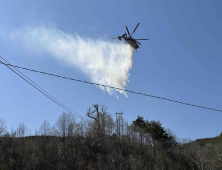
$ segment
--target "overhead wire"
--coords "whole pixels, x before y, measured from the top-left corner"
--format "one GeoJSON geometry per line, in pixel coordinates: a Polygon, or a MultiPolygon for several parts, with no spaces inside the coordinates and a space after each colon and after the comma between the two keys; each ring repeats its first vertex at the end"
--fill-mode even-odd
{"type": "MultiPolygon", "coordinates": [[[[57,104],[61,107],[68,111],[70,113],[74,115],[84,121],[88,121],[89,123],[89,120],[85,119],[81,116],[79,115],[71,109],[58,100],[47,92],[34,82],[21,72],[17,69],[14,67],[20,68],[22,67],[12,65],[8,63],[4,58],[0,56],[5,62],[7,62],[7,64],[6,64],[0,60],[0,64],[4,64],[5,65],[15,73],[31,85],[35,88],[42,93],[51,100],[57,104]],[[15,71],[9,67],[8,66],[8,65],[13,67],[16,71],[15,71]],[[31,82],[29,82],[25,79],[27,79],[31,82]],[[18,72],[20,73],[17,73],[18,72]]],[[[207,134],[214,132],[215,132],[217,131],[213,131],[211,132],[207,132],[207,134]]],[[[221,110],[212,109],[216,111],[220,111],[221,110]]],[[[33,71],[40,72],[40,71],[33,70],[33,71]]],[[[92,83],[88,82],[91,84],[95,84],[97,83],[92,83]]],[[[32,71],[31,69],[27,69],[27,70],[32,71]]],[[[56,76],[58,75],[54,75],[52,76],[56,76]]],[[[72,78],[68,78],[66,79],[70,79],[72,78]]],[[[64,78],[61,76],[60,76],[60,77],[64,78]]],[[[50,73],[45,73],[48,74],[50,73]]],[[[84,82],[83,80],[82,82],[84,82]]],[[[202,106],[201,108],[203,108],[202,106]]]]}
{"type": "Polygon", "coordinates": [[[97,85],[110,88],[118,90],[127,92],[141,95],[145,96],[150,97],[161,99],[173,102],[182,104],[190,106],[197,107],[204,109],[206,109],[214,111],[222,112],[222,110],[215,109],[207,107],[191,104],[185,102],[181,102],[179,101],[166,98],[152,95],[147,94],[143,93],[141,93],[129,90],[119,88],[111,86],[101,84],[97,83],[90,82],[76,79],[72,78],[64,77],[65,76],[60,76],[55,74],[43,72],[44,71],[39,71],[35,70],[22,67],[9,64],[8,64],[1,62],[0,64],[3,64],[7,66],[10,66],[26,70],[35,72],[44,74],[53,76],[66,79],[72,80],[85,83],[90,84],[97,85]]]}
{"type": "MultiPolygon", "coordinates": [[[[88,120],[79,115],[71,109],[62,103],[58,100],[43,89],[30,79],[18,70],[15,68],[13,68],[17,71],[15,71],[6,65],[8,68],[19,76],[24,80],[35,88],[51,100],[57,104],[61,107],[68,111],[70,113],[74,115],[84,121],[88,121],[89,122],[88,120]]],[[[3,60],[9,64],[4,58],[0,56],[3,60]]],[[[1,59],[0,62],[1,63],[3,63],[1,59]]]]}

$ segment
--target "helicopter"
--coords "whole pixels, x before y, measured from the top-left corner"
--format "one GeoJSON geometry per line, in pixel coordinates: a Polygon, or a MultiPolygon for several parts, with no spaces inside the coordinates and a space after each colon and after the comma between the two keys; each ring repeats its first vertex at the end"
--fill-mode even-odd
{"type": "Polygon", "coordinates": [[[130,36],[130,34],[128,29],[126,25],[126,29],[127,31],[129,36],[128,37],[126,33],[120,36],[113,38],[111,39],[117,39],[118,38],[120,40],[123,38],[126,42],[127,43],[132,46],[132,47],[136,49],[140,47],[138,46],[141,45],[137,40],[150,40],[148,39],[134,39],[132,36],[132,35],[136,30],[140,23],[139,22],[130,36]]]}

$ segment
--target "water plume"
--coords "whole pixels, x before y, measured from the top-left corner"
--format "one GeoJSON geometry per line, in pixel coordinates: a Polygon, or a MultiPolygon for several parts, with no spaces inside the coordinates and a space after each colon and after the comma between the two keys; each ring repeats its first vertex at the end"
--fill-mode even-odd
{"type": "MultiPolygon", "coordinates": [[[[55,28],[50,28],[42,26],[40,27],[27,27],[16,31],[10,34],[10,38],[15,42],[19,43],[27,50],[32,53],[39,53],[43,54],[46,53],[53,57],[58,58],[61,62],[65,62],[71,66],[78,68],[89,77],[92,82],[102,84],[119,88],[123,89],[127,84],[129,76],[129,71],[133,64],[132,58],[135,50],[130,45],[115,41],[111,42],[100,39],[83,38],[76,34],[75,35],[67,34],[55,28]]],[[[122,91],[101,86],[97,86],[104,91],[107,91],[110,95],[114,95],[118,98],[116,91],[118,91],[128,97],[124,90],[122,91]]]]}

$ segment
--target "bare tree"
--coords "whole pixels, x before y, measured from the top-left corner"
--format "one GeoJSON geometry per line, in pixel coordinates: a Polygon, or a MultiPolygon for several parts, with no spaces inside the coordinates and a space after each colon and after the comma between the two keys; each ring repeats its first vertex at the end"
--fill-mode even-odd
{"type": "Polygon", "coordinates": [[[6,124],[4,120],[0,118],[0,136],[2,136],[7,132],[6,128],[6,124]]]}
{"type": "Polygon", "coordinates": [[[74,123],[70,123],[68,126],[68,131],[67,136],[72,136],[74,133],[76,125],[77,127],[76,122],[74,125],[74,123]]]}
{"type": "Polygon", "coordinates": [[[76,123],[76,126],[75,129],[76,127],[75,134],[76,135],[86,136],[85,135],[87,127],[87,124],[84,124],[87,122],[84,123],[81,119],[81,122],[80,123],[76,123]]]}
{"type": "Polygon", "coordinates": [[[15,131],[13,125],[11,128],[10,136],[12,137],[16,137],[16,129],[15,131]]]}
{"type": "Polygon", "coordinates": [[[112,117],[110,116],[112,115],[108,115],[106,118],[107,124],[106,125],[107,131],[109,135],[112,135],[115,129],[115,123],[112,117]]]}
{"type": "Polygon", "coordinates": [[[214,162],[218,161],[217,162],[220,167],[222,167],[222,142],[221,142],[216,145],[215,146],[215,152],[216,150],[215,159],[216,161],[214,162]]]}
{"type": "Polygon", "coordinates": [[[103,135],[108,134],[110,133],[110,129],[114,126],[114,122],[111,116],[111,115],[108,114],[106,110],[107,110],[107,107],[103,105],[102,104],[101,108],[99,112],[99,106],[100,105],[97,104],[93,105],[94,109],[93,111],[91,108],[88,109],[87,114],[88,117],[94,120],[90,125],[92,129],[95,129],[95,131],[99,136],[103,135]]]}
{"type": "Polygon", "coordinates": [[[85,124],[81,119],[80,125],[79,123],[80,133],[81,136],[85,136],[85,132],[86,130],[87,124],[85,124]]]}
{"type": "Polygon", "coordinates": [[[101,115],[101,120],[100,118],[101,124],[102,135],[103,134],[110,134],[111,127],[112,128],[114,125],[114,121],[111,116],[111,115],[107,113],[107,107],[103,105],[101,107],[101,112],[99,112],[101,115]]]}
{"type": "Polygon", "coordinates": [[[41,124],[40,129],[40,135],[51,135],[51,129],[50,124],[47,120],[43,120],[45,121],[41,124]]]}
{"type": "Polygon", "coordinates": [[[94,119],[95,122],[93,122],[92,127],[96,122],[97,126],[96,130],[98,134],[101,132],[101,126],[100,119],[99,108],[98,104],[94,104],[96,105],[93,105],[94,109],[93,111],[90,107],[87,112],[87,116],[92,119],[94,119]],[[94,114],[96,111],[96,115],[94,114]]]}
{"type": "Polygon", "coordinates": [[[68,113],[63,112],[63,114],[58,118],[56,123],[54,127],[54,130],[58,136],[64,137],[69,136],[73,134],[76,126],[76,120],[74,116],[70,113],[66,114],[68,113]]]}
{"type": "Polygon", "coordinates": [[[24,123],[19,123],[19,124],[16,131],[16,136],[19,137],[23,137],[28,135],[29,131],[30,131],[24,123]]]}

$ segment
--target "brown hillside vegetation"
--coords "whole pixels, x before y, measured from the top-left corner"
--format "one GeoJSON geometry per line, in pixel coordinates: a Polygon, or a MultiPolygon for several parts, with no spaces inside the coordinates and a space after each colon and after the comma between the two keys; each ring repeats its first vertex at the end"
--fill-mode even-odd
{"type": "Polygon", "coordinates": [[[186,170],[195,169],[193,170],[204,169],[218,169],[222,168],[222,134],[217,137],[209,139],[199,139],[195,141],[190,141],[182,143],[175,140],[175,135],[164,129],[159,121],[149,121],[139,116],[130,124],[126,123],[120,115],[115,122],[107,112],[106,106],[93,105],[93,108],[88,109],[87,115],[90,119],[89,123],[77,123],[72,114],[63,113],[58,119],[54,126],[50,126],[49,122],[44,121],[34,136],[27,136],[28,130],[26,126],[22,123],[16,130],[12,130],[10,133],[6,131],[6,127],[2,119],[0,125],[1,134],[0,143],[0,170],[17,169],[37,170],[47,169],[70,170],[76,169],[85,170],[83,169],[96,170],[113,170],[117,169],[126,170],[170,170],[175,169],[186,170]]]}

